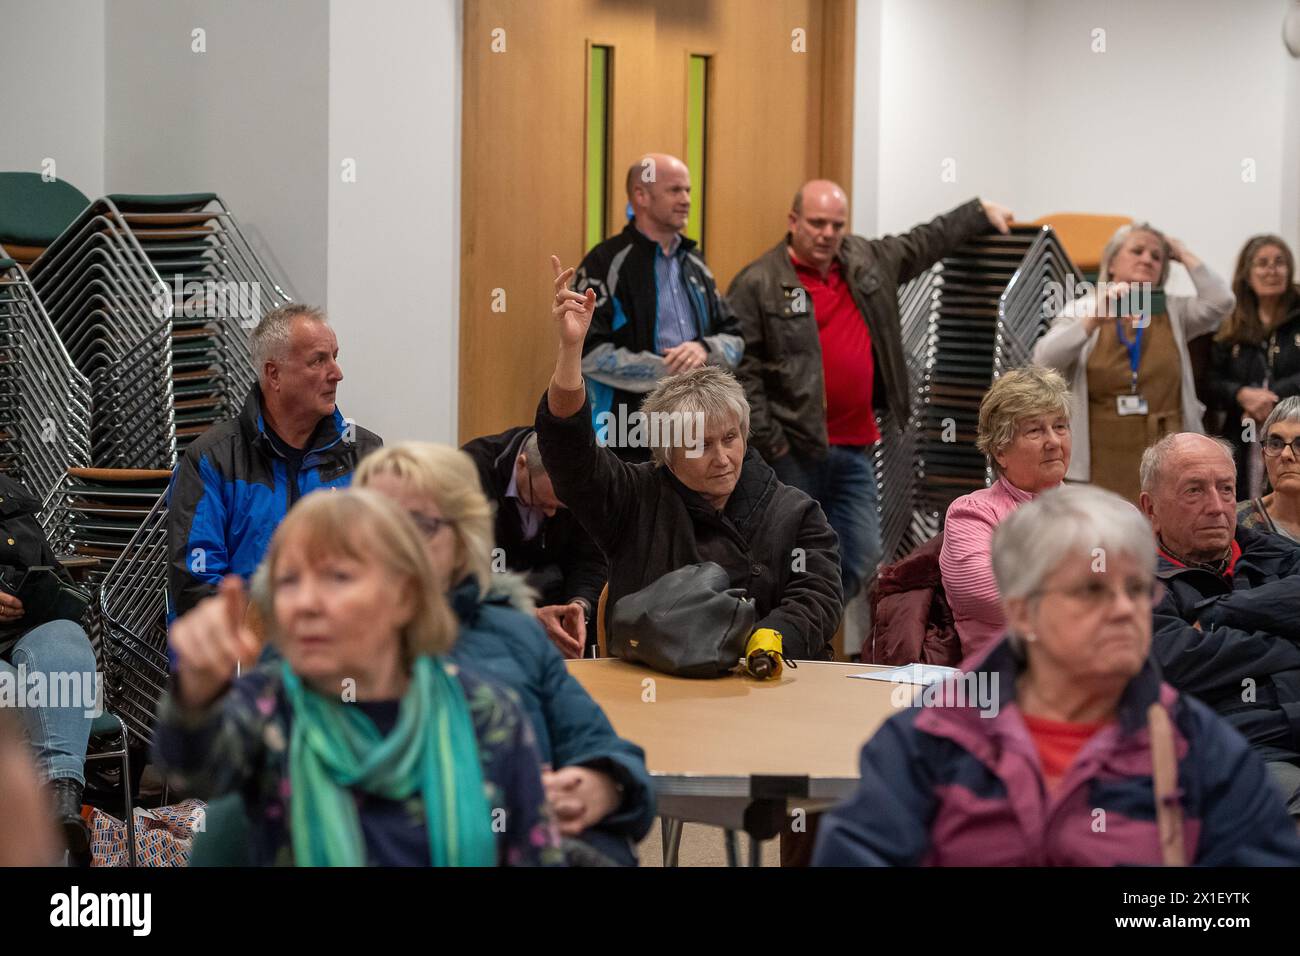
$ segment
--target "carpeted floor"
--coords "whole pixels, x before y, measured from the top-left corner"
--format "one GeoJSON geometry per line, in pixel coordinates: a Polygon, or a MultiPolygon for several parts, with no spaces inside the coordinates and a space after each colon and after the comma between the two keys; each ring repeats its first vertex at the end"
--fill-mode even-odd
{"type": "MultiPolygon", "coordinates": [[[[723,831],[715,827],[689,823],[684,825],[679,850],[679,865],[685,867],[722,867],[727,866],[723,831]]],[[[661,822],[657,818],[647,838],[637,847],[641,866],[662,867],[661,822]]],[[[764,843],[762,849],[762,866],[780,866],[779,841],[774,839],[764,843]]],[[[738,837],[738,851],[741,866],[747,861],[749,850],[749,837],[741,832],[738,837]]]]}

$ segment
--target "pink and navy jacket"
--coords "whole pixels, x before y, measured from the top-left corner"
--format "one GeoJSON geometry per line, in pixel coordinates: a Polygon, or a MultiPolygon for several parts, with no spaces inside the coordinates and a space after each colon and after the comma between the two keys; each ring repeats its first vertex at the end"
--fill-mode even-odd
{"type": "Polygon", "coordinates": [[[973,665],[966,678],[969,688],[981,671],[998,701],[996,716],[981,716],[981,705],[912,707],[888,720],[861,751],[861,783],[853,796],[823,817],[814,854],[814,866],[936,865],[941,866],[1091,866],[1161,865],[1146,709],[1158,698],[1169,713],[1174,728],[1187,854],[1191,863],[1207,866],[1300,865],[1300,837],[1262,763],[1239,734],[1199,702],[1162,683],[1150,661],[1128,685],[1120,701],[1116,720],[1099,731],[1083,748],[1054,791],[1047,793],[1037,751],[1015,700],[1016,679],[1025,662],[1005,639],[973,665]]]}

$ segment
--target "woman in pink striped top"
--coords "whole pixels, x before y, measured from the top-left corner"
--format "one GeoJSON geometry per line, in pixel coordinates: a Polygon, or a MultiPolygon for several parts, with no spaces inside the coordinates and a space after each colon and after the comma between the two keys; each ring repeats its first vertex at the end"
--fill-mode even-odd
{"type": "Polygon", "coordinates": [[[1062,482],[1070,464],[1071,446],[1068,385],[1058,373],[1034,365],[1008,372],[995,381],[982,400],[979,412],[977,446],[988,457],[996,479],[990,487],[962,496],[951,503],[946,517],[940,563],[943,586],[961,643],[963,660],[978,654],[1003,635],[1006,625],[991,564],[991,541],[996,526],[1018,506],[1062,482]]]}

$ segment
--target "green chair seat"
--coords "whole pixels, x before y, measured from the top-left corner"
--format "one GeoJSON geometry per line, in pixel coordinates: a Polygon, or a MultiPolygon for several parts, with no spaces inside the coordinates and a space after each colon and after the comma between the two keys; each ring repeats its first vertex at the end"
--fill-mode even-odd
{"type": "Polygon", "coordinates": [[[17,245],[44,247],[50,245],[91,203],[75,186],[61,180],[46,182],[39,173],[10,171],[0,173],[0,243],[7,242],[17,245]]]}

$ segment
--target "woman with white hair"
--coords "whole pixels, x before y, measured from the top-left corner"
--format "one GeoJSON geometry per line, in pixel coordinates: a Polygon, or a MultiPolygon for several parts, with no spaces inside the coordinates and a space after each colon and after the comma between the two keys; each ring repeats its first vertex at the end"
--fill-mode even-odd
{"type": "Polygon", "coordinates": [[[1270,491],[1263,496],[1242,501],[1237,508],[1237,521],[1240,526],[1276,534],[1300,544],[1300,397],[1293,396],[1284,399],[1273,408],[1262,426],[1259,439],[1270,491]]]}
{"type": "Polygon", "coordinates": [[[1033,362],[1059,370],[1070,383],[1072,424],[1076,442],[1067,479],[1105,487],[1136,503],[1139,496],[1138,465],[1142,450],[1165,434],[1186,431],[1203,432],[1205,407],[1196,392],[1187,342],[1217,329],[1233,308],[1235,299],[1227,284],[1177,239],[1169,239],[1147,222],[1120,227],[1103,251],[1096,290],[1065,306],[1033,349],[1033,362]],[[1197,294],[1164,298],[1163,290],[1171,259],[1186,266],[1197,294]],[[1148,297],[1136,293],[1150,288],[1149,316],[1128,305],[1147,303],[1148,297]]]}
{"type": "Polygon", "coordinates": [[[781,483],[760,455],[748,447],[750,410],[742,385],[727,371],[708,365],[663,380],[644,401],[653,461],[632,465],[597,444],[582,369],[582,344],[595,309],[594,291],[581,295],[567,288],[572,272],[553,257],[555,297],[552,313],[560,339],[555,370],[535,420],[542,455],[556,493],[610,559],[607,616],[617,601],[685,565],[714,561],[726,571],[732,587],[744,589],[757,608],[757,628],[779,632],[785,658],[825,659],[843,607],[836,539],[819,505],[802,492],[781,483]]]}
{"type": "Polygon", "coordinates": [[[853,796],[823,818],[813,863],[821,865],[1075,866],[1154,865],[1179,861],[1201,865],[1294,865],[1300,862],[1300,840],[1259,758],[1242,739],[1204,705],[1164,684],[1150,660],[1153,600],[1158,592],[1155,544],[1150,526],[1135,508],[1101,488],[1067,486],[1048,491],[1006,517],[993,538],[993,565],[1010,629],[1008,635],[973,671],[956,677],[888,720],[861,751],[861,783],[853,796]],[[1160,800],[1152,778],[1164,778],[1160,800]]]}

